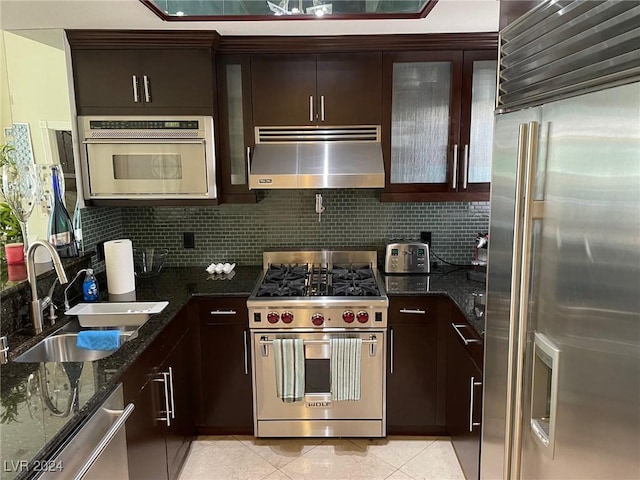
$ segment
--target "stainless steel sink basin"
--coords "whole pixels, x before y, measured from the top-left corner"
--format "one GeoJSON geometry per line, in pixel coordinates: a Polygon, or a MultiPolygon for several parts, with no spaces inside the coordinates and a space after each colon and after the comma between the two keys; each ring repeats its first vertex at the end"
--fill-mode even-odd
{"type": "MultiPolygon", "coordinates": [[[[93,361],[101,359],[113,354],[117,350],[92,350],[80,348],[76,345],[78,333],[62,333],[49,336],[13,360],[17,362],[78,362],[93,361]]],[[[135,331],[123,331],[120,335],[120,346],[134,335],[135,331]]]]}

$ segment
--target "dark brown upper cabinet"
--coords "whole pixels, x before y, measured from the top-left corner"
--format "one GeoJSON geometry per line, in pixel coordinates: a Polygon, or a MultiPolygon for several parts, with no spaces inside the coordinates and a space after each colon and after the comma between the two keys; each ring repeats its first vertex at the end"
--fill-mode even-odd
{"type": "Polygon", "coordinates": [[[213,52],[219,36],[214,32],[119,31],[68,30],[67,35],[70,44],[76,104],[79,115],[117,115],[138,114],[213,115],[214,99],[213,52]]]}
{"type": "Polygon", "coordinates": [[[254,126],[317,126],[380,125],[382,118],[382,52],[365,52],[361,53],[337,53],[300,55],[296,54],[260,54],[251,56],[252,101],[254,126]]]}
{"type": "Polygon", "coordinates": [[[422,52],[389,52],[384,55],[384,99],[383,150],[385,159],[386,185],[382,201],[451,201],[489,200],[490,173],[497,56],[496,50],[435,50],[422,52]]]}

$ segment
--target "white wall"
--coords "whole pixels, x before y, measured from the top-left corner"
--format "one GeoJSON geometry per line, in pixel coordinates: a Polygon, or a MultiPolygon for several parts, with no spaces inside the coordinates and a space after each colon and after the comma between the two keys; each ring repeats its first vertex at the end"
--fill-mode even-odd
{"type": "Polygon", "coordinates": [[[4,127],[8,127],[12,125],[12,121],[9,90],[5,56],[4,37],[0,30],[0,143],[6,143],[6,139],[4,137],[4,127]]]}
{"type": "MultiPolygon", "coordinates": [[[[51,145],[48,128],[69,129],[71,125],[71,115],[64,45],[64,32],[58,28],[41,30],[14,32],[2,32],[6,64],[7,81],[10,100],[10,121],[14,123],[28,123],[30,130],[32,147],[35,163],[42,164],[57,163],[59,159],[55,147],[51,145]]],[[[44,208],[36,206],[29,220],[29,237],[46,238],[48,218],[48,212],[44,208]]],[[[2,127],[9,126],[2,123],[2,127]]]]}

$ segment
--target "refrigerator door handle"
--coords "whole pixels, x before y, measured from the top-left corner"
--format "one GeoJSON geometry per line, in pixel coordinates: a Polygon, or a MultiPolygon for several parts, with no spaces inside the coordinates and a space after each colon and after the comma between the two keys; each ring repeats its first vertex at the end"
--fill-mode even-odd
{"type": "Polygon", "coordinates": [[[518,294],[519,298],[517,321],[517,356],[509,359],[515,361],[515,389],[513,411],[513,428],[511,464],[510,478],[520,478],[521,455],[523,422],[523,401],[525,358],[527,339],[527,321],[530,287],[530,269],[532,242],[533,197],[538,149],[539,122],[531,121],[528,125],[528,131],[526,147],[526,161],[522,179],[523,196],[518,199],[521,203],[522,213],[521,224],[522,222],[520,251],[521,255],[518,273],[520,277],[518,294]]]}
{"type": "MultiPolygon", "coordinates": [[[[507,376],[507,392],[513,391],[516,366],[515,361],[517,326],[519,303],[520,272],[521,262],[522,224],[521,220],[522,212],[524,176],[526,159],[528,131],[528,126],[525,122],[519,125],[515,190],[515,197],[513,241],[513,252],[511,270],[509,326],[507,376]]],[[[511,470],[511,452],[513,421],[513,395],[507,395],[505,409],[505,429],[503,479],[509,479],[511,470]]]]}

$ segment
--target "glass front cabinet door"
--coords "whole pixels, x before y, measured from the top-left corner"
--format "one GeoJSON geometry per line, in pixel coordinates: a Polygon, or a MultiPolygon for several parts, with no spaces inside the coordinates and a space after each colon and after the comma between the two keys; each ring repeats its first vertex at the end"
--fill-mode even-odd
{"type": "Polygon", "coordinates": [[[217,125],[219,129],[219,149],[220,161],[219,184],[221,191],[219,197],[222,203],[254,203],[256,199],[256,194],[248,189],[248,168],[253,145],[254,145],[251,108],[251,86],[250,57],[243,55],[219,55],[217,59],[217,81],[219,116],[221,121],[217,125]]]}
{"type": "Polygon", "coordinates": [[[387,179],[382,201],[488,200],[489,190],[494,101],[496,84],[496,51],[463,51],[454,51],[385,53],[384,64],[385,93],[384,100],[385,135],[383,143],[387,179]]]}

